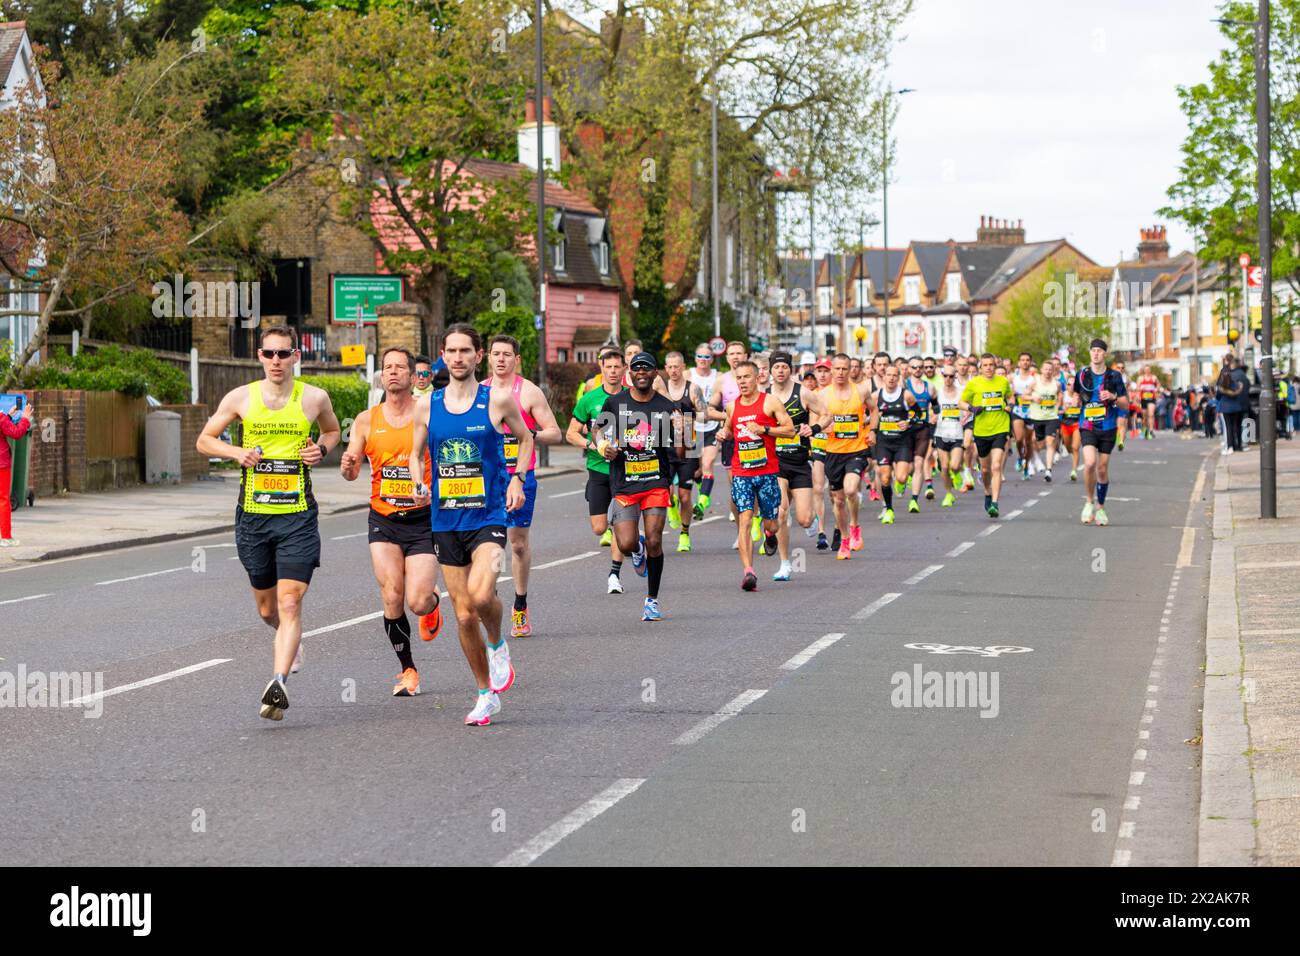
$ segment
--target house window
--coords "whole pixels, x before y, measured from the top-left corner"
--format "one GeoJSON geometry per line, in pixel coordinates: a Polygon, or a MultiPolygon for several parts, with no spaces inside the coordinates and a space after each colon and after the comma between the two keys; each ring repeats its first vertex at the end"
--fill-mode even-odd
{"type": "Polygon", "coordinates": [[[564,272],[566,267],[566,239],[562,237],[553,245],[553,261],[554,269],[558,272],[564,272]]]}
{"type": "Polygon", "coordinates": [[[602,240],[598,246],[598,264],[599,270],[602,275],[609,275],[610,268],[609,255],[609,246],[608,242],[602,240]]]}
{"type": "Polygon", "coordinates": [[[920,303],[920,276],[904,276],[904,304],[909,305],[915,305],[920,303]]]}
{"type": "Polygon", "coordinates": [[[557,362],[569,362],[569,349],[565,348],[557,348],[557,362]]]}
{"type": "Polygon", "coordinates": [[[818,312],[822,315],[829,315],[832,311],[832,287],[818,287],[818,312]]]}
{"type": "Polygon", "coordinates": [[[959,273],[953,272],[946,275],[946,301],[951,302],[956,302],[960,301],[960,296],[961,278],[959,273]]]}
{"type": "Polygon", "coordinates": [[[859,279],[855,280],[855,302],[860,307],[867,307],[870,303],[870,279],[859,279]]]}
{"type": "Polygon", "coordinates": [[[973,351],[982,353],[985,349],[988,329],[988,318],[986,314],[979,314],[974,317],[974,331],[975,341],[973,351]]]}
{"type": "Polygon", "coordinates": [[[1214,293],[1202,293],[1200,305],[1198,312],[1198,335],[1203,336],[1213,335],[1213,327],[1215,308],[1214,293]]]}
{"type": "Polygon", "coordinates": [[[733,276],[734,254],[734,238],[731,234],[727,234],[725,244],[725,257],[723,267],[724,286],[729,289],[733,287],[734,281],[733,276]]]}

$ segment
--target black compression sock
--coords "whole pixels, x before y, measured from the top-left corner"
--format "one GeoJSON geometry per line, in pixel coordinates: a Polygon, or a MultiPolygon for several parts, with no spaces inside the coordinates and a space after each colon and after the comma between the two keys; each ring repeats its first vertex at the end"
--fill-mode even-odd
{"type": "Polygon", "coordinates": [[[892,481],[882,483],[881,491],[886,509],[892,509],[893,490],[892,481]]]}
{"type": "Polygon", "coordinates": [[[515,597],[513,606],[515,611],[522,611],[527,609],[527,593],[522,594],[517,594],[515,597]]]}
{"type": "Polygon", "coordinates": [[[401,617],[394,619],[384,618],[384,628],[403,669],[415,667],[410,648],[410,642],[411,634],[410,625],[405,613],[401,617]]]}
{"type": "Polygon", "coordinates": [[[710,496],[712,492],[714,483],[714,476],[706,476],[701,481],[701,496],[710,496]]]}
{"type": "Polygon", "coordinates": [[[660,584],[664,565],[664,557],[661,553],[659,556],[647,556],[648,582],[647,596],[653,599],[657,599],[660,584]]]}
{"type": "Polygon", "coordinates": [[[612,561],[611,564],[610,573],[617,577],[620,575],[623,562],[621,561],[612,561]]]}

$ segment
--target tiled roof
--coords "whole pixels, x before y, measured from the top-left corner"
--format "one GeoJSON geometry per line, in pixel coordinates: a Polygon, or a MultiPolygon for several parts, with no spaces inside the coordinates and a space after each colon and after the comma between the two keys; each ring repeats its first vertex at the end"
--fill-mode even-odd
{"type": "MultiPolygon", "coordinates": [[[[602,275],[599,270],[593,250],[592,230],[588,227],[594,220],[579,213],[571,213],[563,219],[563,230],[566,237],[565,250],[565,268],[563,272],[555,271],[553,258],[548,251],[547,266],[548,281],[563,285],[600,286],[618,287],[612,275],[602,275]]],[[[595,235],[595,242],[599,242],[603,231],[595,235]]]]}
{"type": "Polygon", "coordinates": [[[978,300],[995,298],[1026,273],[1039,264],[1062,245],[1063,239],[1008,247],[1002,247],[1006,255],[979,288],[972,290],[972,300],[978,300]]]}
{"type": "MultiPolygon", "coordinates": [[[[477,158],[471,158],[464,163],[463,170],[477,178],[487,181],[519,178],[524,175],[532,173],[532,169],[524,164],[477,158]]],[[[600,210],[584,197],[563,187],[556,181],[548,177],[545,184],[545,201],[547,206],[593,215],[601,215],[600,210]]]]}
{"type": "Polygon", "coordinates": [[[939,290],[943,282],[944,268],[948,260],[950,248],[948,242],[931,242],[915,241],[910,245],[918,263],[927,289],[931,292],[939,290]]]}
{"type": "Polygon", "coordinates": [[[26,30],[26,22],[22,21],[0,22],[0,86],[6,81],[21,46],[21,42],[26,30]]]}

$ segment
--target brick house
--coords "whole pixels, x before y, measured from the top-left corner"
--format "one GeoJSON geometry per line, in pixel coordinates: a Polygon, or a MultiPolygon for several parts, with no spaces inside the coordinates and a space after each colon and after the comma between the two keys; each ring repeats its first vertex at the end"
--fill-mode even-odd
{"type": "MultiPolygon", "coordinates": [[[[23,281],[30,267],[44,264],[32,258],[34,252],[14,224],[4,223],[0,225],[0,313],[16,313],[0,316],[0,349],[10,348],[15,355],[27,346],[34,332],[40,311],[45,301],[44,296],[29,289],[23,281]]],[[[37,69],[25,21],[0,22],[0,110],[13,107],[23,87],[35,88],[43,98],[43,85],[37,69]]]]}

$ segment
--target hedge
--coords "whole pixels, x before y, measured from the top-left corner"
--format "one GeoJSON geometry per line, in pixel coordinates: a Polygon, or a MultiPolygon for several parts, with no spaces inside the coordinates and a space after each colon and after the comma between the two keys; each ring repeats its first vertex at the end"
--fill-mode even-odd
{"type": "Polygon", "coordinates": [[[309,375],[298,378],[302,382],[322,388],[329,396],[336,416],[345,429],[364,411],[368,408],[370,388],[359,375],[352,374],[341,375],[309,375]]]}
{"type": "Polygon", "coordinates": [[[24,372],[21,379],[23,389],[76,389],[90,391],[114,391],[135,397],[151,395],[164,404],[184,404],[190,401],[190,382],[187,373],[177,366],[159,359],[146,349],[126,351],[115,346],[108,346],[94,351],[86,350],[72,357],[63,348],[56,348],[47,361],[24,372]]]}

